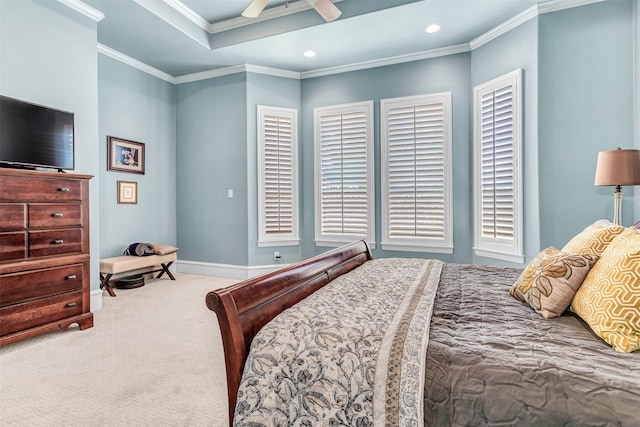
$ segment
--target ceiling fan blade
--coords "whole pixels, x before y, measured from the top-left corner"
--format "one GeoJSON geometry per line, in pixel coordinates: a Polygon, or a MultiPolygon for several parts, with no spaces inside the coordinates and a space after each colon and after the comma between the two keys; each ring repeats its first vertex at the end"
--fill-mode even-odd
{"type": "Polygon", "coordinates": [[[266,6],[269,0],[253,0],[244,10],[241,15],[248,18],[255,18],[259,16],[266,6]]]}
{"type": "Polygon", "coordinates": [[[307,0],[314,8],[325,20],[327,22],[331,22],[338,18],[342,13],[330,0],[307,0]]]}

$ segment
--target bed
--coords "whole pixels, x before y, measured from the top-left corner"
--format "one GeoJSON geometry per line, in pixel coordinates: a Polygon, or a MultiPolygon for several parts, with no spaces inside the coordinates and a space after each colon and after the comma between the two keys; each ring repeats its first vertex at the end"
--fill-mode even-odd
{"type": "Polygon", "coordinates": [[[549,320],[511,295],[509,290],[522,275],[522,269],[444,263],[436,260],[414,259],[374,259],[366,243],[362,240],[270,273],[208,294],[205,303],[217,315],[223,339],[226,366],[230,424],[259,426],[276,425],[591,425],[640,426],[640,352],[619,352],[600,339],[585,322],[568,310],[549,320]]]}

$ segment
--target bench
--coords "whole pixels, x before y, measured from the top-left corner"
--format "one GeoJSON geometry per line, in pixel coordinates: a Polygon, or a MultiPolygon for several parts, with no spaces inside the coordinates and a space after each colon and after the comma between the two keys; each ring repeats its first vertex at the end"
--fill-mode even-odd
{"type": "Polygon", "coordinates": [[[109,282],[115,274],[119,279],[133,276],[137,274],[155,273],[160,272],[155,278],[161,278],[165,272],[171,280],[175,280],[173,274],[169,271],[169,267],[177,260],[177,252],[164,255],[136,256],[119,256],[100,260],[100,289],[105,288],[112,297],[116,296],[115,292],[109,282]],[[149,268],[155,268],[149,272],[149,268]]]}

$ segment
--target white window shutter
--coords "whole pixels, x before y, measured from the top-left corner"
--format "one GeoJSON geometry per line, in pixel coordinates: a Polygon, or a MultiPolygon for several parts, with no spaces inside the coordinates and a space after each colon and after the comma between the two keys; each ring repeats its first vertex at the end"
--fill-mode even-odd
{"type": "Polygon", "coordinates": [[[366,239],[369,243],[374,244],[373,223],[373,148],[372,116],[373,102],[369,102],[332,107],[318,108],[314,110],[315,141],[316,151],[316,186],[315,190],[316,208],[316,244],[333,246],[359,239],[366,239]]]}
{"type": "Polygon", "coordinates": [[[522,251],[522,207],[520,157],[521,147],[521,69],[474,88],[474,111],[475,181],[475,254],[515,262],[522,262],[524,258],[522,251]]]}
{"type": "Polygon", "coordinates": [[[451,225],[451,157],[450,153],[451,145],[451,97],[448,93],[381,100],[382,175],[383,190],[382,194],[383,232],[383,249],[449,253],[453,251],[451,225]]]}
{"type": "Polygon", "coordinates": [[[297,110],[258,106],[258,134],[259,160],[261,168],[259,183],[259,246],[292,245],[299,243],[298,223],[297,170],[297,110]]]}

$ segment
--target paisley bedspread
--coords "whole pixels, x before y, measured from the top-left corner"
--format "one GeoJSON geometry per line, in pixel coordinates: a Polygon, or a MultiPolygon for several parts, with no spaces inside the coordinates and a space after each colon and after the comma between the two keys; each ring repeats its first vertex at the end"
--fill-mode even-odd
{"type": "Polygon", "coordinates": [[[367,426],[422,425],[426,354],[433,303],[443,265],[442,261],[415,259],[380,259],[367,262],[348,274],[339,277],[323,288],[281,314],[263,328],[253,340],[240,386],[234,419],[234,425],[269,426],[296,426],[339,425],[367,426]]]}

